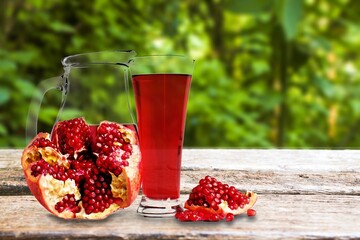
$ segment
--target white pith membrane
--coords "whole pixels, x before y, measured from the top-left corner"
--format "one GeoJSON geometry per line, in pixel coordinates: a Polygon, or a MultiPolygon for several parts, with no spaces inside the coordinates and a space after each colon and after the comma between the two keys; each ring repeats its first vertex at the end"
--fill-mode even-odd
{"type": "Polygon", "coordinates": [[[222,209],[225,214],[230,213],[231,213],[234,215],[239,215],[246,212],[249,209],[254,205],[257,199],[257,194],[250,191],[247,191],[245,194],[249,199],[250,200],[248,204],[244,205],[244,207],[242,208],[238,207],[237,209],[233,209],[229,208],[228,203],[227,201],[221,200],[221,203],[217,206],[221,209],[222,209]]]}
{"type": "MultiPolygon", "coordinates": [[[[128,183],[128,179],[133,179],[135,184],[132,185],[140,187],[140,180],[141,180],[138,176],[138,171],[137,169],[139,164],[140,158],[140,150],[138,145],[131,145],[133,146],[132,152],[133,150],[132,154],[127,161],[129,162],[129,166],[125,167],[123,167],[122,173],[117,177],[112,173],[110,172],[112,179],[111,186],[113,197],[117,198],[121,198],[124,202],[126,202],[128,197],[133,198],[133,196],[128,196],[127,193],[131,192],[135,194],[138,190],[137,188],[136,191],[130,191],[127,188],[129,184],[128,183]]],[[[130,143],[134,144],[135,142],[134,138],[133,138],[130,143]]]]}
{"type": "MultiPolygon", "coordinates": [[[[37,184],[39,189],[34,191],[40,191],[43,200],[46,204],[49,211],[62,218],[67,218],[102,219],[120,208],[128,207],[138,194],[140,186],[139,163],[141,159],[140,151],[136,136],[132,130],[119,124],[119,131],[124,135],[124,140],[132,145],[132,152],[130,156],[127,160],[130,165],[123,167],[121,173],[117,178],[113,173],[109,172],[112,178],[110,186],[114,198],[121,198],[121,201],[115,201],[107,208],[102,212],[86,214],[81,199],[81,194],[74,179],[68,179],[64,181],[56,179],[51,174],[44,174],[34,177],[31,173],[31,165],[42,159],[49,164],[62,166],[68,170],[70,166],[70,161],[66,159],[68,156],[59,153],[51,147],[47,147],[41,148],[34,146],[29,147],[33,141],[28,146],[24,152],[22,158],[22,166],[25,171],[25,175],[29,181],[36,185],[37,184]],[[63,199],[67,194],[73,194],[75,199],[78,203],[80,210],[78,213],[73,213],[69,208],[60,213],[55,209],[55,205],[63,199]],[[127,189],[135,186],[137,189],[127,189]],[[127,195],[132,192],[131,196],[127,195]],[[133,180],[130,185],[131,178],[133,180]],[[128,198],[131,202],[127,202],[128,198]]],[[[43,138],[50,139],[50,134],[46,133],[39,133],[37,138],[43,138]]],[[[123,161],[120,156],[126,151],[120,150],[120,154],[116,154],[116,161],[123,161]]]]}
{"type": "MultiPolygon", "coordinates": [[[[76,186],[75,181],[76,180],[68,179],[64,181],[53,178],[51,175],[47,174],[41,176],[39,180],[39,185],[41,186],[41,190],[45,200],[48,204],[49,210],[53,212],[57,211],[55,208],[56,203],[60,202],[68,194],[74,194],[75,199],[76,201],[80,200],[81,194],[76,186]]],[[[63,212],[59,213],[59,217],[70,218],[75,214],[66,208],[63,212]]]]}
{"type": "Polygon", "coordinates": [[[65,156],[60,156],[53,148],[49,147],[44,147],[46,148],[40,148],[39,151],[42,157],[45,161],[51,165],[55,165],[56,164],[60,166],[64,166],[67,170],[70,166],[70,163],[66,158],[65,156]]]}

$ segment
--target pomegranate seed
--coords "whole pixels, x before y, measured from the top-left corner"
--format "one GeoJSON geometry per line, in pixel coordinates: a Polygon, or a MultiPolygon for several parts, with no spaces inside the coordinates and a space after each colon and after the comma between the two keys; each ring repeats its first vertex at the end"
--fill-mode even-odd
{"type": "Polygon", "coordinates": [[[89,205],[85,210],[86,214],[89,214],[93,212],[94,208],[92,205],[89,205]]]}
{"type": "Polygon", "coordinates": [[[210,216],[210,221],[212,221],[216,222],[221,220],[222,219],[220,215],[216,214],[214,214],[210,216]]]}
{"type": "Polygon", "coordinates": [[[231,213],[228,213],[225,218],[227,222],[233,221],[234,217],[235,216],[231,213]]]}
{"type": "Polygon", "coordinates": [[[55,149],[57,149],[55,145],[51,140],[44,138],[37,138],[39,139],[35,139],[30,146],[35,146],[39,148],[51,147],[55,149]]]}
{"type": "Polygon", "coordinates": [[[74,194],[66,194],[61,201],[55,204],[55,210],[56,210],[60,213],[67,209],[73,212],[73,213],[77,213],[76,212],[78,208],[76,200],[75,202],[75,198],[74,194]]]}
{"type": "Polygon", "coordinates": [[[247,216],[252,217],[254,217],[256,215],[256,211],[253,209],[248,209],[247,212],[247,216]]]}
{"type": "Polygon", "coordinates": [[[130,153],[132,152],[132,145],[130,144],[126,144],[124,145],[123,146],[123,150],[130,153]]]}

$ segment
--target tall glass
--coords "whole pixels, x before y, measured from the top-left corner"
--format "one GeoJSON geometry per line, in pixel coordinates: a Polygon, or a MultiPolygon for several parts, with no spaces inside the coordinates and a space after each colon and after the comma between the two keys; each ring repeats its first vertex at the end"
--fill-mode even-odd
{"type": "Polygon", "coordinates": [[[142,190],[143,196],[138,209],[139,214],[150,217],[160,217],[173,216],[179,206],[181,161],[188,97],[191,83],[194,64],[194,60],[183,56],[150,56],[146,57],[135,57],[130,64],[130,69],[132,76],[132,81],[134,89],[140,142],[140,147],[142,154],[143,173],[142,190]]]}

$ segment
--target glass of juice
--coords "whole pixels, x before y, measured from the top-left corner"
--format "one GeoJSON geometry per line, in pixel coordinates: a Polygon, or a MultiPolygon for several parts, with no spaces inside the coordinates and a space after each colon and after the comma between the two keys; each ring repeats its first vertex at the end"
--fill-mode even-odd
{"type": "Polygon", "coordinates": [[[147,56],[147,57],[135,57],[130,64],[130,68],[135,97],[137,118],[140,143],[140,148],[142,155],[142,198],[138,210],[139,214],[149,217],[160,217],[173,216],[179,207],[181,159],[183,144],[187,105],[194,65],[194,60],[184,56],[147,56]]]}

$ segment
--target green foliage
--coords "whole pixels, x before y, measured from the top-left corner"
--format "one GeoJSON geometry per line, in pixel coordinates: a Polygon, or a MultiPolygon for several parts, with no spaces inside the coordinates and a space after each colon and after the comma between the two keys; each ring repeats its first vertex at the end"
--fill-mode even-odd
{"type": "Polygon", "coordinates": [[[226,10],[231,12],[238,13],[248,13],[252,14],[257,13],[262,13],[260,12],[271,10],[272,6],[273,8],[276,1],[277,0],[254,0],[250,1],[244,0],[228,0],[226,1],[225,2],[225,6],[226,10]]]}
{"type": "Polygon", "coordinates": [[[286,37],[287,40],[291,40],[295,37],[297,30],[297,26],[299,23],[302,16],[302,12],[304,1],[302,0],[278,0],[278,5],[276,15],[278,19],[284,30],[286,37]]]}
{"type": "MultiPolygon", "coordinates": [[[[159,0],[117,1],[107,1],[99,0],[89,1],[1,0],[0,5],[0,95],[0,147],[23,147],[25,143],[25,129],[29,103],[41,80],[61,75],[63,71],[60,60],[66,56],[79,53],[121,49],[134,49],[139,55],[160,54],[187,54],[196,59],[195,69],[189,101],[185,139],[185,145],[193,147],[292,147],[311,148],[315,147],[350,148],[359,146],[360,108],[359,60],[360,36],[359,19],[360,6],[356,0],[253,0],[163,1],[159,0]]],[[[118,115],[125,114],[126,110],[118,107],[125,100],[123,95],[110,93],[117,81],[108,76],[102,83],[89,76],[83,83],[85,94],[77,97],[76,103],[64,109],[62,118],[91,113],[91,106],[108,107],[118,115]]],[[[50,131],[59,109],[61,97],[58,91],[52,90],[46,94],[39,118],[39,130],[50,131]]],[[[92,110],[94,122],[102,116],[92,110]]]]}

